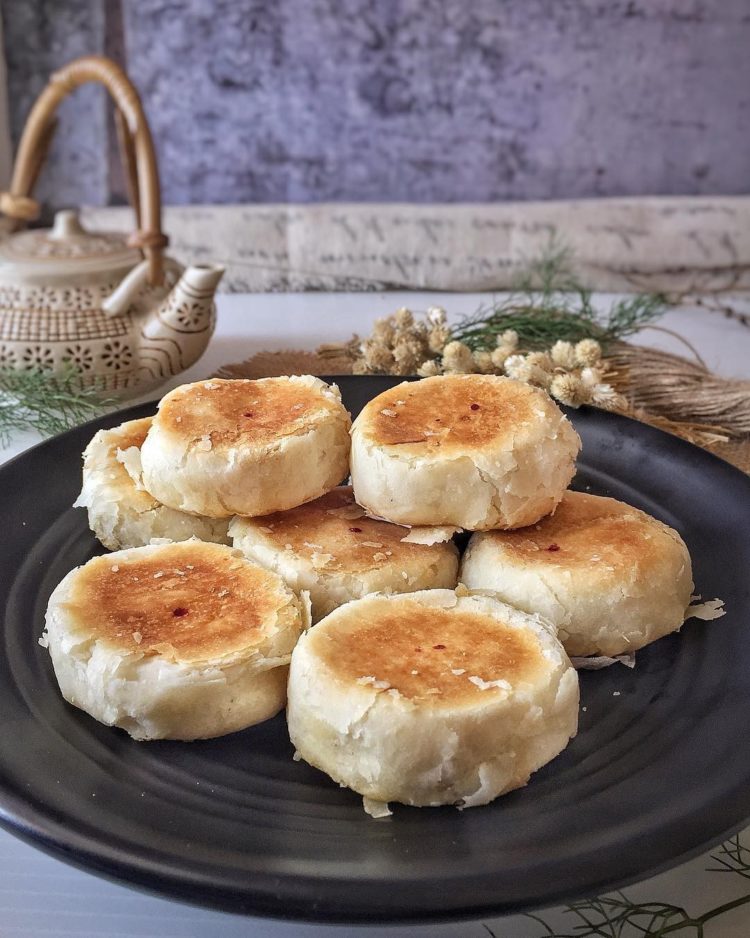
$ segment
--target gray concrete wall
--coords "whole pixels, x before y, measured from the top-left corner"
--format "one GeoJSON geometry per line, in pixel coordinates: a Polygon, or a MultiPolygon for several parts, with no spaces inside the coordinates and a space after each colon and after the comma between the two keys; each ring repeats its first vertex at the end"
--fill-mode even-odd
{"type": "MultiPolygon", "coordinates": [[[[31,100],[51,69],[81,52],[110,50],[121,56],[142,94],[160,155],[165,200],[172,203],[352,200],[477,201],[639,194],[747,193],[750,185],[750,0],[274,0],[3,0],[13,131],[17,134],[31,100]]],[[[88,90],[67,108],[43,192],[55,204],[116,201],[121,196],[102,94],[88,90]]]]}
{"type": "MultiPolygon", "coordinates": [[[[99,0],[0,0],[3,21],[11,134],[15,145],[23,127],[26,115],[51,73],[64,62],[81,55],[104,52],[104,4],[99,0]]],[[[76,204],[82,200],[92,199],[99,203],[108,201],[109,196],[106,143],[107,136],[106,105],[104,93],[95,87],[84,87],[60,106],[58,129],[37,191],[45,200],[57,205],[76,204]]]]}

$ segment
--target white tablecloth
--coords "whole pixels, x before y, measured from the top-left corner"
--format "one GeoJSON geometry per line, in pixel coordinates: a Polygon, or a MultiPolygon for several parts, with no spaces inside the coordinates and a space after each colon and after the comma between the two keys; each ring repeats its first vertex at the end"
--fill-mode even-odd
{"type": "MultiPolygon", "coordinates": [[[[302,925],[226,915],[149,896],[81,872],[47,856],[0,830],[0,937],[5,938],[39,938],[71,936],[78,938],[212,938],[220,935],[224,938],[320,938],[324,935],[365,938],[485,938],[542,938],[544,927],[524,916],[440,926],[363,928],[302,925]]],[[[464,294],[311,294],[231,295],[220,296],[217,333],[202,361],[165,388],[206,376],[222,364],[237,361],[259,351],[292,347],[313,349],[318,343],[348,338],[352,332],[366,333],[375,317],[386,315],[404,304],[416,310],[438,302],[453,316],[474,311],[484,297],[464,294]]],[[[625,890],[628,898],[638,902],[654,901],[673,903],[696,916],[750,893],[750,883],[736,874],[706,873],[706,867],[715,865],[707,855],[625,890]]],[[[709,366],[725,376],[750,377],[750,329],[703,309],[668,312],[659,325],[675,330],[693,342],[709,366]]],[[[706,922],[704,938],[746,938],[750,932],[750,903],[706,922]]],[[[545,920],[562,934],[574,933],[576,920],[559,910],[543,912],[545,920]]],[[[643,332],[637,341],[681,352],[680,344],[665,332],[643,332]]],[[[10,448],[0,451],[1,462],[37,441],[32,434],[17,437],[10,448]]],[[[699,933],[691,926],[673,934],[692,938],[699,933]]],[[[643,934],[625,930],[621,938],[643,934]]],[[[750,830],[742,836],[750,847],[750,830]]]]}

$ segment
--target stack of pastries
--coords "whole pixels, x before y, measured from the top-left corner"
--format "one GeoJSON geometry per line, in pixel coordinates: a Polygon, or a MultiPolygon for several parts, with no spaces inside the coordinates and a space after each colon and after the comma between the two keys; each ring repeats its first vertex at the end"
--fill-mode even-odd
{"type": "Polygon", "coordinates": [[[51,595],[44,636],[62,692],[67,701],[138,739],[199,739],[230,733],[276,715],[286,704],[289,735],[299,757],[361,794],[374,814],[381,803],[480,805],[526,783],[532,773],[560,753],[578,730],[579,680],[569,656],[625,655],[682,626],[692,591],[691,562],[685,544],[673,529],[622,502],[568,490],[581,440],[546,392],[504,377],[454,374],[401,383],[370,401],[352,424],[336,387],[309,376],[240,381],[211,380],[183,386],[163,397],[156,416],[97,432],[84,453],[81,505],[97,538],[111,551],[70,572],[51,595]],[[459,530],[472,532],[462,559],[451,535],[459,530]]]}

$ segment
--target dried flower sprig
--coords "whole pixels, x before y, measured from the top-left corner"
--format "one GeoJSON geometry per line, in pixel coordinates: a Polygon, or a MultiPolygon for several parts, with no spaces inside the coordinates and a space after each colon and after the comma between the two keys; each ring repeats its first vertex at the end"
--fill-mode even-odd
{"type": "Polygon", "coordinates": [[[501,303],[483,308],[451,329],[444,308],[432,306],[421,318],[404,307],[389,317],[376,321],[371,335],[362,341],[355,335],[349,342],[319,347],[321,357],[350,357],[354,374],[432,375],[474,373],[505,375],[545,389],[560,402],[574,408],[588,402],[607,409],[625,409],[626,401],[607,380],[610,371],[602,355],[607,343],[638,330],[661,314],[666,306],[661,296],[637,296],[617,302],[602,316],[593,307],[591,292],[583,288],[571,273],[568,252],[553,242],[537,261],[531,263],[519,280],[517,291],[501,303]]]}
{"type": "Polygon", "coordinates": [[[401,309],[394,316],[376,321],[372,336],[360,344],[359,353],[352,365],[355,374],[382,373],[400,375],[416,374],[425,377],[447,374],[475,373],[504,375],[544,389],[561,403],[573,407],[588,403],[608,409],[622,409],[626,400],[606,381],[607,371],[599,341],[587,337],[574,344],[560,339],[548,350],[539,350],[523,353],[519,352],[519,336],[515,330],[506,330],[497,337],[494,350],[473,350],[463,342],[451,338],[446,323],[446,312],[441,308],[432,306],[423,320],[417,320],[409,310],[401,309]]]}
{"type": "Polygon", "coordinates": [[[426,353],[423,363],[439,355],[451,341],[460,341],[472,351],[485,351],[492,355],[503,343],[499,341],[505,333],[514,333],[517,338],[517,346],[526,351],[549,349],[558,341],[574,344],[587,339],[596,340],[606,352],[607,344],[636,332],[659,317],[667,307],[665,297],[652,294],[639,295],[615,301],[604,313],[594,307],[591,291],[582,286],[572,272],[571,255],[568,249],[553,239],[537,259],[531,261],[518,278],[514,291],[499,302],[481,306],[474,314],[464,318],[454,328],[448,327],[444,311],[438,307],[431,308],[423,321],[415,320],[413,312],[404,309],[385,320],[378,320],[371,336],[362,344],[356,336],[348,343],[322,347],[319,353],[340,355],[360,346],[364,357],[370,357],[370,370],[390,373],[390,359],[382,351],[387,347],[403,373],[407,363],[423,349],[426,353]],[[396,346],[406,341],[411,345],[395,355],[396,346]]]}
{"type": "MultiPolygon", "coordinates": [[[[562,404],[572,407],[589,404],[612,410],[624,409],[627,401],[606,381],[607,369],[599,342],[591,339],[582,340],[576,344],[559,341],[548,351],[533,351],[523,355],[517,352],[517,335],[507,332],[498,337],[497,357],[491,357],[490,368],[486,368],[486,351],[472,351],[465,344],[455,341],[446,346],[443,357],[443,374],[459,371],[501,374],[544,389],[562,404]],[[444,363],[449,352],[450,358],[448,366],[444,363]]],[[[441,373],[436,363],[430,363],[429,373],[441,373]]],[[[420,373],[426,373],[424,365],[420,373]]]]}

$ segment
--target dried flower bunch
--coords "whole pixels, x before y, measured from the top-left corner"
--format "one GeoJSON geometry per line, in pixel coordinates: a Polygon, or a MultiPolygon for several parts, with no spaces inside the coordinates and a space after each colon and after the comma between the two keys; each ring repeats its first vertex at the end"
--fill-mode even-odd
{"type": "Polygon", "coordinates": [[[438,311],[442,315],[434,319],[433,310],[428,311],[426,319],[416,321],[412,311],[402,307],[392,316],[376,320],[371,336],[363,341],[356,351],[352,369],[354,374],[378,374],[415,375],[422,364],[440,354],[450,338],[450,332],[446,325],[444,311],[438,311]]]}
{"type": "Polygon", "coordinates": [[[392,316],[377,320],[371,336],[363,341],[356,350],[353,365],[354,374],[383,374],[432,376],[442,374],[478,373],[504,375],[544,389],[563,404],[573,407],[586,403],[609,409],[624,407],[624,400],[606,380],[606,368],[599,341],[589,338],[573,342],[557,340],[548,350],[521,352],[518,333],[510,328],[497,335],[495,348],[473,350],[464,342],[451,338],[445,310],[440,307],[431,307],[423,318],[417,318],[409,309],[401,308],[392,316]]]}
{"type": "Polygon", "coordinates": [[[403,307],[390,317],[376,320],[372,334],[362,341],[355,335],[350,342],[323,346],[317,351],[322,357],[349,358],[354,374],[430,375],[473,373],[506,375],[543,388],[561,403],[575,407],[587,402],[609,409],[624,409],[625,401],[607,381],[608,369],[602,351],[608,344],[633,333],[660,316],[665,308],[662,296],[640,295],[617,300],[604,313],[595,308],[590,291],[579,284],[571,272],[569,252],[554,242],[519,277],[516,290],[504,298],[483,307],[450,328],[443,308],[431,307],[422,317],[403,307]]]}

